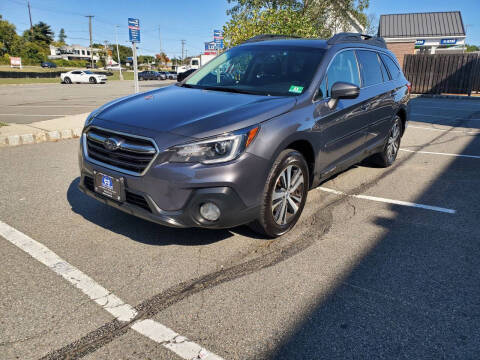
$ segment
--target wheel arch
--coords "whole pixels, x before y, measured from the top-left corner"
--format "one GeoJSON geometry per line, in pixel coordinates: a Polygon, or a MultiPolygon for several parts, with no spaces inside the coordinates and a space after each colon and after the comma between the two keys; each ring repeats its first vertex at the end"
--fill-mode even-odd
{"type": "Polygon", "coordinates": [[[282,150],[288,149],[292,149],[298,151],[305,159],[307,163],[309,171],[309,187],[312,187],[315,165],[315,153],[314,149],[312,145],[309,140],[303,139],[298,139],[291,142],[287,144],[282,150]]]}
{"type": "Polygon", "coordinates": [[[405,108],[404,107],[400,107],[397,111],[396,115],[400,117],[402,124],[402,137],[406,128],[407,114],[407,112],[405,108]]]}

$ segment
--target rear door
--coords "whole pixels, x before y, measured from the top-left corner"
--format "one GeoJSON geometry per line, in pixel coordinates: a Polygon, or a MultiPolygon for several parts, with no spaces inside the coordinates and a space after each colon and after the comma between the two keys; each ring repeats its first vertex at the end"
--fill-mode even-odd
{"type": "Polygon", "coordinates": [[[321,93],[322,100],[316,103],[314,115],[315,119],[314,131],[318,132],[318,137],[322,147],[322,153],[319,157],[318,167],[323,174],[328,173],[332,171],[341,163],[355,157],[363,146],[365,141],[365,129],[362,119],[363,112],[362,107],[363,103],[361,98],[353,99],[339,99],[335,108],[330,109],[327,104],[330,99],[331,89],[336,82],[346,82],[361,86],[361,81],[359,69],[356,57],[354,50],[347,50],[337,53],[330,63],[325,77],[320,86],[319,93],[321,93]]]}
{"type": "Polygon", "coordinates": [[[364,107],[365,111],[364,116],[364,124],[369,127],[366,133],[366,140],[365,142],[366,148],[373,148],[379,146],[384,142],[390,128],[392,117],[392,89],[389,75],[377,52],[372,50],[357,50],[357,56],[361,71],[363,85],[361,90],[362,96],[368,99],[364,107]]]}

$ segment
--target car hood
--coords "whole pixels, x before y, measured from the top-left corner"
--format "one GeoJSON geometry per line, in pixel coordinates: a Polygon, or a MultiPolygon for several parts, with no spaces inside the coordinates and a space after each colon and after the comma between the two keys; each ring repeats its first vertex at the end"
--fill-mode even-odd
{"type": "Polygon", "coordinates": [[[213,91],[188,88],[176,86],[169,86],[163,88],[118,99],[106,105],[96,114],[96,118],[104,124],[109,124],[114,127],[116,122],[121,128],[134,128],[151,130],[156,133],[165,132],[192,138],[202,138],[236,130],[263,122],[288,111],[294,106],[296,101],[294,97],[275,97],[213,91]]]}

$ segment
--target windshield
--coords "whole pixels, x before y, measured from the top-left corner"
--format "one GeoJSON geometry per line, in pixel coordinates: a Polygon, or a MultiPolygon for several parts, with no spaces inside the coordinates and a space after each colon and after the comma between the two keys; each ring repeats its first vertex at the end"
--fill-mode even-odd
{"type": "Polygon", "coordinates": [[[308,87],[325,52],[324,49],[293,46],[261,45],[236,47],[220,55],[201,68],[185,82],[183,86],[204,89],[249,93],[262,95],[283,96],[294,96],[303,93],[308,87]]]}

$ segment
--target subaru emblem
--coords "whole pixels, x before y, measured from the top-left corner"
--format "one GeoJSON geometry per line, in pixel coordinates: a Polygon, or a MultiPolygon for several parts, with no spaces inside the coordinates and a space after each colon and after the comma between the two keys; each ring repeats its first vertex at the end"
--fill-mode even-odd
{"type": "Polygon", "coordinates": [[[105,140],[104,145],[105,148],[110,151],[114,151],[118,149],[120,145],[120,141],[114,138],[109,138],[105,140]]]}

